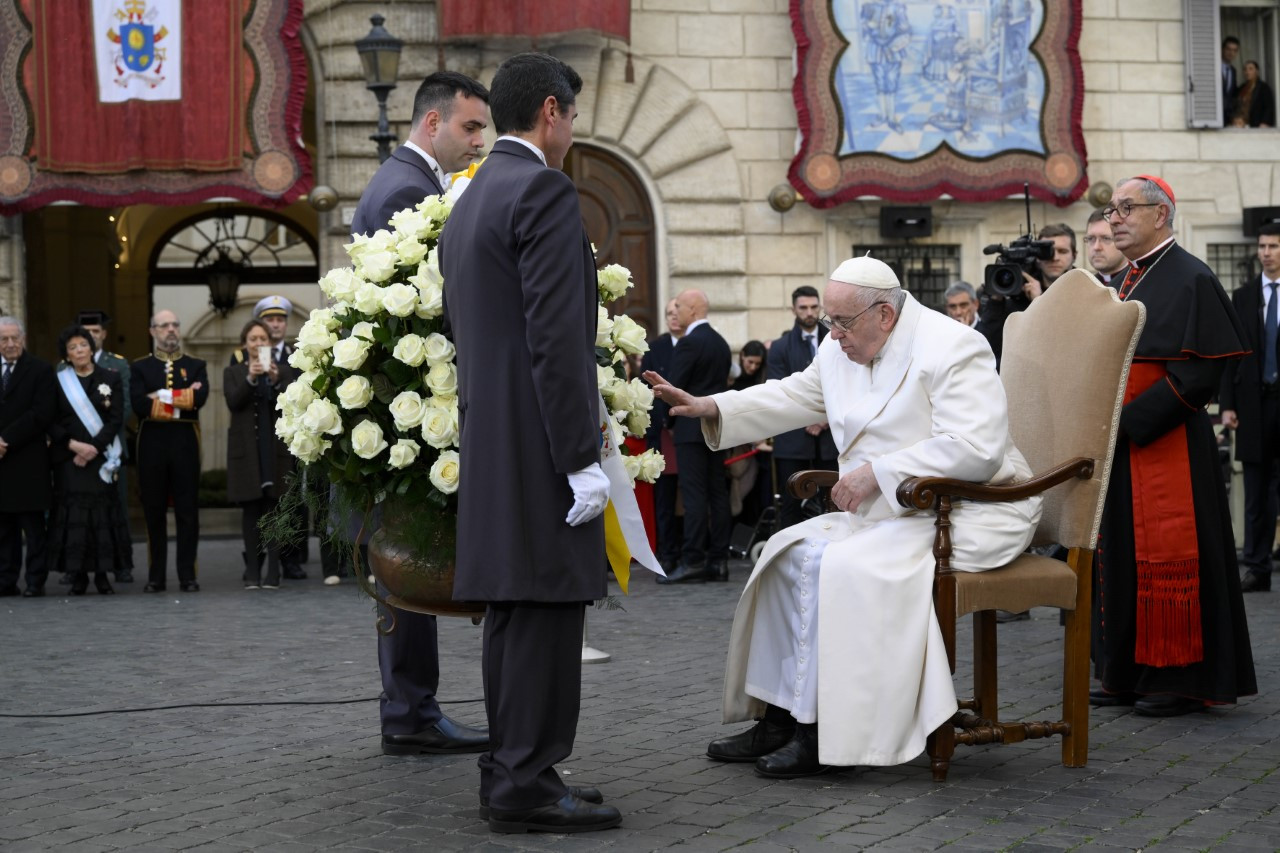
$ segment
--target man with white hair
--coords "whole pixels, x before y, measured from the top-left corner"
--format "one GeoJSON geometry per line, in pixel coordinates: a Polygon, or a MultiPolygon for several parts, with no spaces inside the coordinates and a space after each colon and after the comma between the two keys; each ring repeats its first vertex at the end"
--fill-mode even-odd
{"type": "MultiPolygon", "coordinates": [[[[832,273],[823,297],[829,334],[807,370],[742,391],[695,398],[652,373],[646,376],[675,415],[700,417],[706,442],[714,448],[752,442],[780,431],[828,421],[839,453],[840,479],[831,496],[840,509],[783,530],[770,539],[739,601],[732,630],[724,693],[724,722],[760,720],[750,731],[710,743],[708,757],[724,761],[754,761],[760,775],[785,778],[819,774],[837,765],[892,765],[907,761],[924,750],[927,734],[955,714],[957,704],[943,641],[931,604],[933,518],[897,505],[895,490],[909,476],[942,476],[998,484],[1029,478],[1031,471],[1009,436],[1006,399],[990,348],[980,333],[923,306],[903,290],[894,272],[880,260],[862,256],[844,262],[832,273]]],[[[963,504],[953,511],[953,567],[977,572],[1005,564],[1027,547],[1040,514],[1039,497],[1008,504],[963,504]]]]}

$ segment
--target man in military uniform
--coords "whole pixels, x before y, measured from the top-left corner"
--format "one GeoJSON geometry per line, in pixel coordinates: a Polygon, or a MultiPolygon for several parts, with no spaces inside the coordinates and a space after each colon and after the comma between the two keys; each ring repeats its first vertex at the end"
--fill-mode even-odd
{"type": "Polygon", "coordinates": [[[141,495],[148,533],[149,578],[143,592],[162,592],[166,589],[167,561],[166,505],[172,495],[177,533],[177,570],[182,592],[198,592],[196,557],[199,533],[197,500],[200,466],[198,410],[206,403],[209,391],[205,362],[184,354],[181,349],[180,324],[174,312],[162,309],[151,318],[150,329],[155,351],[131,364],[131,405],[140,422],[136,457],[141,495]]]}
{"type": "MultiPolygon", "coordinates": [[[[77,323],[92,335],[96,348],[93,358],[96,363],[105,368],[116,371],[121,377],[124,399],[130,399],[130,384],[131,372],[128,360],[106,348],[107,336],[106,326],[110,323],[111,319],[107,312],[99,310],[85,310],[78,313],[77,323]]],[[[123,534],[125,541],[130,541],[127,522],[128,508],[128,493],[125,466],[120,466],[116,483],[121,507],[124,511],[122,515],[125,520],[123,534]]],[[[116,582],[132,583],[132,554],[130,550],[127,563],[115,567],[116,582]]],[[[120,427],[119,438],[127,455],[129,447],[126,416],[120,427]]],[[[70,575],[63,578],[69,583],[70,575]]]]}

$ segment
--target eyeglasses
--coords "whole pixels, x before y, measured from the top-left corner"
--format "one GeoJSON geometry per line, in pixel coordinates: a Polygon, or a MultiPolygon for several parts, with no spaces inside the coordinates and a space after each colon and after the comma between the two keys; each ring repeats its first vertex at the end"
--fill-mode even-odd
{"type": "Polygon", "coordinates": [[[174,322],[156,323],[151,324],[151,328],[162,329],[180,329],[180,323],[175,321],[174,322]]]}
{"type": "Polygon", "coordinates": [[[881,301],[876,301],[871,304],[848,320],[842,321],[824,314],[819,317],[819,323],[829,331],[833,331],[838,330],[847,334],[851,333],[854,326],[858,318],[872,309],[879,305],[888,303],[881,301]]]}
{"type": "Polygon", "coordinates": [[[1126,200],[1114,205],[1109,205],[1102,210],[1103,219],[1110,220],[1112,216],[1118,213],[1120,219],[1127,219],[1131,214],[1134,208],[1141,207],[1160,206],[1160,203],[1134,203],[1126,200]]]}

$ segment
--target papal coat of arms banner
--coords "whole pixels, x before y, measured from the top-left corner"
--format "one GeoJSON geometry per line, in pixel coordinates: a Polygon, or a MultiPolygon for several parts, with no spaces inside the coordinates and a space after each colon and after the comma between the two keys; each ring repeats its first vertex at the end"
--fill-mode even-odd
{"type": "Polygon", "coordinates": [[[0,0],[0,213],[15,213],[64,199],[103,207],[137,203],[188,204],[223,195],[270,207],[286,206],[311,187],[311,161],[301,142],[301,119],[307,79],[306,57],[299,37],[303,0],[0,0]]]}
{"type": "Polygon", "coordinates": [[[916,203],[946,196],[965,201],[988,201],[1021,193],[1025,181],[1036,198],[1064,207],[1082,195],[1088,184],[1082,126],[1083,80],[1078,50],[1081,14],[1078,0],[791,0],[792,29],[797,43],[797,75],[793,91],[802,139],[788,174],[792,184],[814,206],[824,208],[865,196],[916,203]]]}

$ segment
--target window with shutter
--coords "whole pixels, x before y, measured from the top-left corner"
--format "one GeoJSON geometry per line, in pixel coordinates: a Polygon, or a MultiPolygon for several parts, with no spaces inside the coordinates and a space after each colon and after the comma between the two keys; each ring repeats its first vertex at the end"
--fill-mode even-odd
{"type": "Polygon", "coordinates": [[[1188,126],[1194,128],[1221,128],[1223,124],[1222,74],[1220,41],[1219,0],[1184,0],[1185,65],[1188,126]]]}

